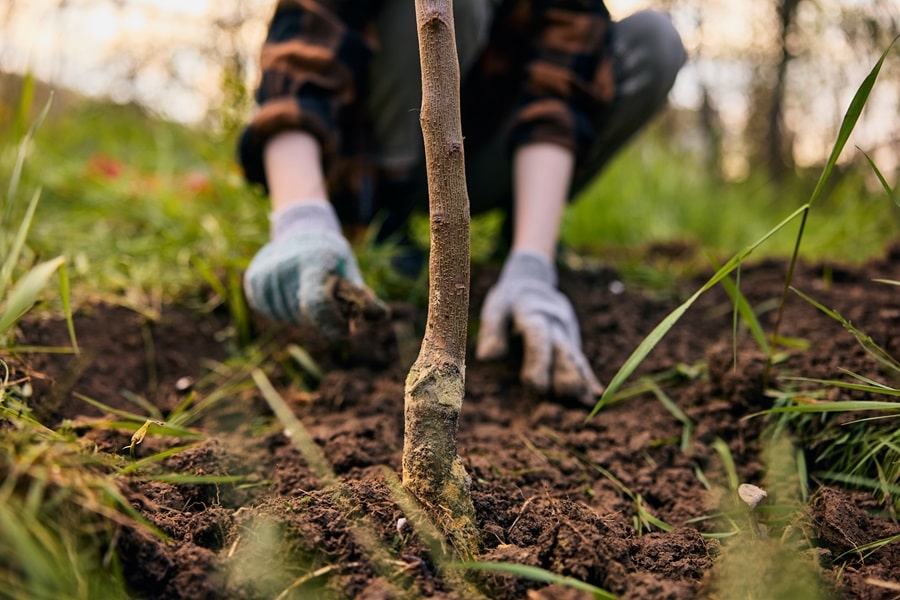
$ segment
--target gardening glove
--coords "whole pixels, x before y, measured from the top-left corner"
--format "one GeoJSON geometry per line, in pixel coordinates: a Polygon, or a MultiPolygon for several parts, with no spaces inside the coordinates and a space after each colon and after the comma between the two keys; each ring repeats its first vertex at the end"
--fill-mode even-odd
{"type": "Polygon", "coordinates": [[[535,253],[518,251],[508,257],[497,283],[488,292],[481,314],[481,324],[475,356],[480,360],[493,360],[507,355],[509,330],[523,337],[524,355],[520,378],[524,384],[541,393],[545,393],[552,388],[558,396],[576,397],[589,405],[603,389],[582,352],[579,328],[572,305],[566,297],[556,289],[557,275],[554,266],[544,257],[535,253]]]}
{"type": "Polygon", "coordinates": [[[244,288],[249,305],[255,310],[275,320],[313,324],[329,341],[336,342],[344,338],[348,331],[348,321],[335,297],[335,274],[352,285],[346,287],[355,288],[377,302],[373,293],[366,288],[350,245],[342,233],[338,219],[330,203],[323,201],[299,202],[272,214],[272,240],[260,249],[251,262],[244,275],[244,288]]]}

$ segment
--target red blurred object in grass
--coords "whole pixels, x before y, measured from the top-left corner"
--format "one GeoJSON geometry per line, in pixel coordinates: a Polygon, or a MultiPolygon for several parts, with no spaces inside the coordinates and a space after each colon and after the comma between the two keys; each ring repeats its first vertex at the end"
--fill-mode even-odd
{"type": "Polygon", "coordinates": [[[96,153],[90,157],[87,166],[87,171],[89,175],[107,179],[117,179],[123,174],[125,167],[123,162],[109,155],[102,153],[96,153]]]}
{"type": "Polygon", "coordinates": [[[187,189],[196,194],[202,194],[211,191],[213,186],[209,176],[206,172],[199,170],[191,170],[184,175],[183,182],[187,189]]]}

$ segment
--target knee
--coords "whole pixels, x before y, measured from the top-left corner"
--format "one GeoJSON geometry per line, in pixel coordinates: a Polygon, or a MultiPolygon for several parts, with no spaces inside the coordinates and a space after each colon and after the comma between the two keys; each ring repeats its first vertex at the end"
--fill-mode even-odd
{"type": "Polygon", "coordinates": [[[667,91],[672,86],[679,71],[686,62],[687,55],[680,36],[668,15],[660,11],[646,10],[634,14],[623,21],[628,26],[621,29],[626,36],[625,44],[638,55],[642,57],[643,67],[653,74],[652,80],[667,91]]]}

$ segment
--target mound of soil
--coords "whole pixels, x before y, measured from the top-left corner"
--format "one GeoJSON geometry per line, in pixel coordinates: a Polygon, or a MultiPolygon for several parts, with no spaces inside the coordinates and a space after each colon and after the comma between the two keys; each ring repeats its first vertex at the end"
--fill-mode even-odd
{"type": "MultiPolygon", "coordinates": [[[[787,375],[846,380],[845,370],[884,381],[884,370],[840,324],[792,293],[788,300],[781,334],[794,340],[767,377],[767,360],[744,327],[733,337],[733,304],[719,287],[702,296],[629,380],[645,386],[586,420],[590,409],[562,399],[533,397],[517,381],[518,356],[490,365],[469,359],[458,450],[472,478],[472,492],[484,548],[479,560],[535,566],[603,588],[623,598],[733,598],[736,584],[759,591],[785,578],[785,568],[763,568],[780,560],[779,549],[796,545],[787,585],[801,585],[805,571],[813,573],[805,592],[856,598],[896,598],[900,543],[863,555],[853,549],[900,532],[873,496],[812,478],[809,502],[780,522],[773,516],[799,492],[772,479],[770,419],[748,416],[774,404],[767,390],[799,387],[787,375]],[[710,518],[731,508],[721,442],[730,450],[740,480],[770,489],[759,514],[765,538],[755,539],[744,521],[710,518]],[[712,535],[737,529],[744,532],[726,540],[712,535]]],[[[150,598],[464,598],[478,593],[490,598],[589,598],[588,592],[500,573],[475,570],[465,582],[449,574],[405,516],[391,487],[400,468],[404,380],[417,347],[424,314],[407,306],[395,306],[391,324],[358,333],[349,347],[334,353],[307,331],[255,324],[271,355],[262,365],[333,468],[340,484],[326,488],[275,420],[256,386],[246,384],[255,357],[232,358],[228,316],[171,306],[155,321],[118,306],[94,305],[76,315],[81,355],[33,355],[28,358],[38,413],[49,423],[71,418],[80,424],[102,413],[78,398],[84,395],[114,407],[138,410],[126,397],[137,394],[169,412],[191,395],[194,406],[211,403],[195,426],[208,436],[201,444],[166,459],[165,471],[194,475],[246,476],[236,483],[171,483],[138,476],[121,479],[122,490],[142,514],[170,538],[165,541],[139,528],[120,530],[116,542],[128,583],[136,596],[150,598]],[[289,357],[289,342],[307,349],[326,373],[318,383],[289,357]]],[[[612,269],[560,273],[561,288],[572,299],[581,322],[585,352],[602,381],[608,381],[640,341],[703,280],[684,282],[662,293],[623,286],[612,269]]],[[[877,279],[900,280],[900,246],[862,267],[821,264],[800,265],[793,285],[843,316],[894,357],[900,356],[900,292],[877,279]]],[[[787,269],[783,262],[767,261],[743,267],[740,287],[770,332],[787,269]]],[[[20,344],[65,345],[66,327],[59,321],[32,320],[21,326],[20,344]]],[[[121,453],[132,432],[84,427],[84,435],[104,450],[121,453]]],[[[472,321],[496,270],[473,274],[472,321]]],[[[141,458],[185,442],[153,434],[136,451],[141,458]]],[[[815,445],[806,443],[809,472],[823,472],[815,445]]],[[[834,397],[866,398],[861,392],[835,392],[834,397]]]]}

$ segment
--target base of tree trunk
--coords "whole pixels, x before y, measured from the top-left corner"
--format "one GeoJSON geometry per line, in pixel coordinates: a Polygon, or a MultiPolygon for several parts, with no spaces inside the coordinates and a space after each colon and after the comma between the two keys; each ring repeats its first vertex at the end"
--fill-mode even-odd
{"type": "Polygon", "coordinates": [[[469,559],[479,553],[479,538],[470,490],[471,480],[456,452],[456,439],[458,420],[464,392],[464,375],[457,365],[417,361],[410,370],[406,383],[405,404],[405,432],[402,471],[404,485],[423,505],[428,515],[446,536],[461,559],[469,559]]]}

